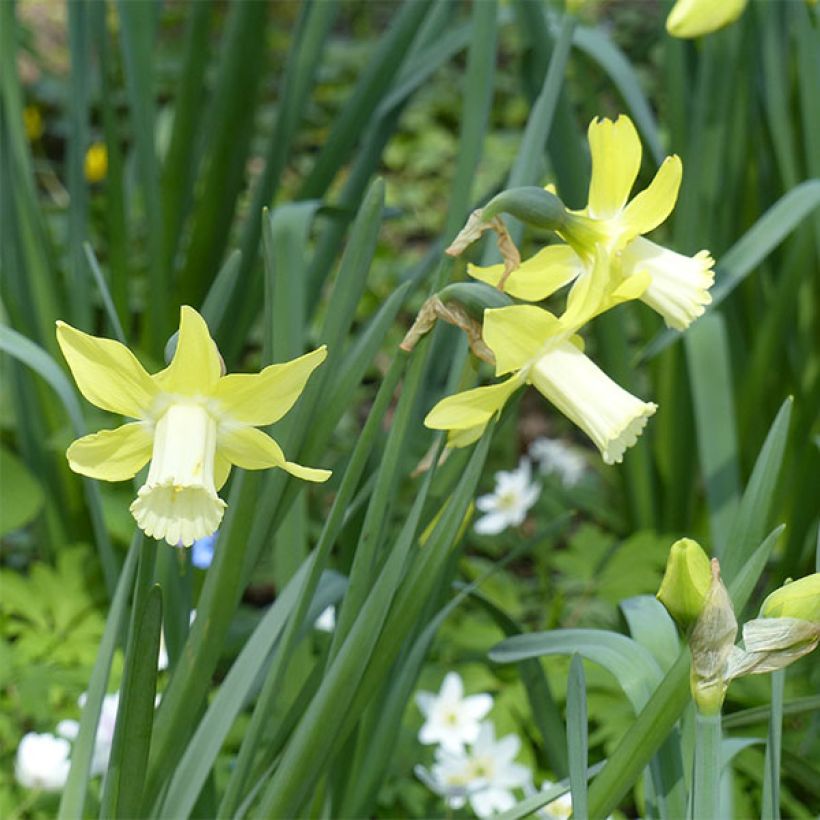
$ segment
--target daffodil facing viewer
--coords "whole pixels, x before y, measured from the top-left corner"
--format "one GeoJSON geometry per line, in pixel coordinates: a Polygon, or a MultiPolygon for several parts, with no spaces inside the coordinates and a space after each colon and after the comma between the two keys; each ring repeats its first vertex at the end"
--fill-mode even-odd
{"type": "Polygon", "coordinates": [[[182,306],[178,344],[169,366],[150,376],[127,347],[116,341],[92,336],[58,321],[57,339],[81,393],[92,405],[137,420],[112,429],[81,437],[68,448],[67,457],[72,470],[85,476],[110,481],[130,480],[150,460],[149,475],[130,508],[138,525],[146,534],[174,545],[191,546],[195,540],[217,531],[227,505],[217,494],[227,479],[232,465],[245,469],[280,468],[301,479],[322,483],[330,476],[330,471],[304,467],[287,460],[278,444],[256,427],[270,425],[286,414],[300,396],[311,373],[327,357],[324,346],[287,363],[271,365],[258,374],[223,374],[222,360],[203,318],[192,307],[182,306]]]}
{"type": "Polygon", "coordinates": [[[590,274],[597,248],[603,248],[607,254],[613,276],[625,278],[636,276],[647,277],[647,285],[639,298],[662,316],[669,327],[683,330],[702,313],[711,300],[709,289],[714,282],[713,259],[706,250],[689,257],[675,252],[642,237],[664,222],[674,208],[682,177],[682,162],[676,155],[666,157],[649,186],[630,200],[629,196],[640,169],[642,150],[638,134],[629,117],[622,115],[615,120],[596,119],[591,122],[588,133],[592,162],[592,172],[587,209],[579,211],[567,211],[565,227],[557,231],[567,244],[548,245],[511,273],[501,265],[485,267],[468,266],[470,276],[490,284],[501,285],[512,296],[527,301],[541,301],[569,282],[578,284],[590,274]]]}

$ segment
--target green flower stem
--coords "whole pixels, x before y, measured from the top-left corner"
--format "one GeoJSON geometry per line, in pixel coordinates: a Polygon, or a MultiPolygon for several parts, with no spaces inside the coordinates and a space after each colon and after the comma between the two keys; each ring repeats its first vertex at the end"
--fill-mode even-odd
{"type": "Polygon", "coordinates": [[[721,713],[707,715],[696,712],[693,790],[690,806],[690,819],[695,820],[702,818],[720,818],[720,777],[721,713]]]}

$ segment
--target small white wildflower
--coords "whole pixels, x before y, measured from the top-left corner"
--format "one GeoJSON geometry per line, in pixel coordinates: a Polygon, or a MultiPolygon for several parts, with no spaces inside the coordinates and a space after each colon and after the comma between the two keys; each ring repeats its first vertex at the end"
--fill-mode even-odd
{"type": "Polygon", "coordinates": [[[518,526],[523,522],[529,509],[534,505],[541,491],[540,485],[532,482],[531,464],[528,459],[522,458],[517,469],[512,471],[498,471],[495,476],[495,489],[493,493],[479,497],[476,501],[477,508],[486,514],[475,523],[475,531],[480,534],[497,534],[511,526],[518,526]]]}
{"type": "Polygon", "coordinates": [[[325,608],[319,615],[314,623],[314,628],[321,631],[330,633],[334,631],[336,618],[335,613],[335,607],[332,605],[325,608]]]}
{"type": "Polygon", "coordinates": [[[530,444],[529,456],[537,463],[542,474],[556,474],[566,487],[572,487],[579,483],[587,468],[586,460],[580,451],[570,446],[558,439],[549,439],[545,437],[540,437],[530,444]]]}
{"type": "Polygon", "coordinates": [[[15,776],[18,782],[26,788],[52,792],[60,791],[65,785],[70,767],[70,743],[64,738],[55,736],[49,733],[40,734],[32,732],[23,737],[18,747],[15,762],[15,776]]]}
{"type": "MultiPolygon", "coordinates": [[[[535,816],[547,820],[566,820],[572,817],[572,797],[568,790],[566,793],[552,801],[535,812],[535,816]]],[[[546,792],[552,790],[557,784],[547,780],[542,783],[540,790],[536,790],[535,786],[531,783],[524,785],[525,798],[533,796],[539,792],[546,792]]],[[[611,820],[611,816],[607,816],[607,820],[611,820]]]]}
{"type": "Polygon", "coordinates": [[[458,673],[449,672],[445,677],[438,695],[422,691],[416,693],[416,703],[426,719],[419,733],[419,741],[424,744],[440,743],[443,748],[454,753],[461,751],[466,744],[475,742],[479,736],[481,720],[485,717],[492,707],[492,697],[488,694],[480,694],[464,697],[464,688],[462,679],[458,673]]]}
{"type": "Polygon", "coordinates": [[[532,774],[527,767],[513,761],[520,749],[520,739],[514,735],[508,735],[496,741],[493,723],[483,722],[477,738],[468,752],[450,752],[441,747],[436,752],[436,761],[427,777],[421,777],[432,789],[445,798],[450,808],[459,809],[468,801],[473,811],[479,818],[488,817],[510,809],[517,801],[513,789],[523,789],[525,785],[531,782],[532,774]]]}

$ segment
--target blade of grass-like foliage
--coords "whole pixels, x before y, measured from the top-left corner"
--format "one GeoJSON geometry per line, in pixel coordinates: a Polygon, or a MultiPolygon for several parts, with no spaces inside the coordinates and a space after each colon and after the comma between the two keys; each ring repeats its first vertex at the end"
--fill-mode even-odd
{"type": "MultiPolygon", "coordinates": [[[[742,728],[768,722],[771,714],[771,705],[753,707],[741,710],[725,716],[723,722],[726,729],[742,728]]],[[[820,695],[811,695],[784,701],[782,708],[783,716],[797,715],[820,710],[820,695]]]]}
{"type": "Polygon", "coordinates": [[[0,226],[4,267],[2,281],[4,302],[15,324],[50,352],[55,353],[57,348],[52,325],[59,315],[58,306],[61,302],[62,288],[50,260],[51,244],[39,206],[30,152],[23,124],[23,101],[17,66],[18,27],[13,3],[0,3],[0,104],[2,108],[0,150],[3,158],[2,181],[3,220],[0,226]],[[7,265],[7,256],[13,249],[17,249],[15,264],[7,265]]]}
{"type": "Polygon", "coordinates": [[[228,308],[232,294],[235,292],[239,277],[241,254],[240,250],[234,250],[228,256],[212,283],[202,304],[200,312],[205,319],[212,335],[217,341],[221,340],[223,323],[228,315],[228,308]]]}
{"type": "Polygon", "coordinates": [[[162,264],[165,270],[172,271],[184,221],[193,197],[196,163],[198,159],[197,132],[200,127],[207,97],[205,78],[209,55],[210,26],[214,8],[213,0],[200,0],[187,8],[188,12],[179,85],[174,101],[173,125],[161,177],[161,190],[163,211],[162,264]]]}
{"type": "Polygon", "coordinates": [[[497,39],[497,26],[498,4],[492,0],[473,5],[471,18],[472,26],[463,90],[464,100],[460,125],[459,147],[452,187],[452,195],[443,232],[446,239],[452,238],[463,225],[468,204],[471,200],[472,185],[482,152],[493,96],[497,39]]]}
{"type": "Polygon", "coordinates": [[[640,595],[623,600],[619,603],[619,607],[627,623],[631,637],[648,650],[653,656],[661,668],[665,673],[672,666],[679,652],[679,641],[676,627],[664,606],[653,595],[640,595]]]}
{"type": "Polygon", "coordinates": [[[154,539],[144,539],[141,545],[136,575],[131,615],[125,651],[125,662],[108,769],[104,779],[101,801],[101,815],[105,817],[120,817],[120,797],[124,794],[132,809],[135,793],[138,801],[141,790],[150,739],[156,689],[157,662],[162,614],[161,590],[153,583],[156,559],[157,543],[154,539]],[[128,781],[134,775],[138,780],[136,794],[128,781]]]}
{"type": "Polygon", "coordinates": [[[576,21],[572,14],[566,13],[563,18],[541,90],[534,104],[523,135],[521,145],[507,180],[507,188],[513,188],[537,183],[537,171],[543,156],[544,147],[550,135],[559,97],[562,91],[566,68],[570,53],[576,21]]]}
{"type": "Polygon", "coordinates": [[[689,815],[689,820],[699,820],[703,818],[717,818],[722,816],[720,804],[720,790],[719,786],[721,767],[721,714],[706,715],[697,711],[695,717],[695,744],[693,781],[689,815]]]}
{"type": "MultiPolygon", "coordinates": [[[[162,817],[186,817],[190,815],[199,793],[232,725],[249,697],[260,673],[270,661],[270,656],[297,601],[307,574],[316,559],[305,561],[262,618],[243,648],[200,723],[175,770],[158,815],[162,817]]],[[[327,576],[319,585],[307,620],[308,624],[327,606],[338,600],[343,593],[345,582],[341,576],[327,576]]]]}
{"type": "Polygon", "coordinates": [[[749,554],[749,545],[758,543],[766,529],[784,456],[793,402],[789,397],[783,403],[771,426],[763,446],[760,451],[728,537],[726,547],[721,558],[721,575],[730,582],[738,574],[749,554]]]}
{"type": "Polygon", "coordinates": [[[265,165],[253,191],[249,217],[244,224],[240,244],[243,254],[240,276],[246,287],[233,303],[233,311],[239,316],[232,342],[232,350],[244,340],[247,328],[255,315],[262,290],[254,268],[260,238],[262,209],[270,205],[280,184],[282,173],[286,165],[297,129],[308,103],[316,72],[321,63],[327,37],[339,10],[337,0],[303,3],[288,57],[275,125],[267,145],[265,165]]]}
{"type": "Polygon", "coordinates": [[[155,112],[153,56],[156,22],[155,8],[149,3],[134,3],[127,0],[118,0],[117,9],[120,19],[120,33],[124,60],[126,87],[131,117],[139,178],[148,230],[148,245],[150,260],[148,273],[151,296],[151,309],[145,312],[145,345],[156,357],[161,354],[165,341],[166,328],[171,321],[170,290],[166,272],[163,266],[162,241],[162,215],[159,182],[159,170],[155,147],[155,112]]]}
{"type": "MultiPolygon", "coordinates": [[[[123,725],[122,754],[120,761],[119,782],[114,817],[138,817],[141,802],[150,745],[156,696],[157,661],[159,649],[162,620],[162,593],[159,585],[153,585],[149,591],[140,611],[136,634],[129,641],[130,658],[126,654],[126,666],[118,716],[122,713],[123,725]],[[128,669],[130,659],[133,669],[128,669]]],[[[109,778],[113,772],[109,769],[109,778]]]]}
{"type": "Polygon", "coordinates": [[[78,732],[72,746],[71,767],[60,800],[58,820],[66,820],[85,816],[84,809],[88,782],[91,776],[91,766],[99,717],[115,651],[123,629],[139,553],[142,545],[142,535],[140,531],[136,531],[119,577],[88,686],[78,732]]]}
{"type": "Polygon", "coordinates": [[[615,677],[636,712],[643,708],[652,693],[661,681],[662,672],[652,655],[642,646],[626,636],[604,630],[582,629],[557,629],[545,632],[523,634],[508,638],[495,645],[488,653],[489,658],[495,663],[509,663],[550,655],[571,655],[575,653],[604,667],[615,677]]]}
{"type": "Polygon", "coordinates": [[[363,430],[358,439],[315,549],[315,558],[303,589],[299,589],[299,602],[284,631],[280,650],[273,660],[250,722],[245,732],[238,756],[219,809],[220,816],[229,816],[233,814],[242,796],[242,791],[257,752],[257,741],[281,691],[280,682],[288,667],[287,662],[293,649],[297,632],[306,615],[307,607],[313,596],[321,574],[327,563],[331,548],[335,542],[344,523],[345,515],[372,449],[383,418],[404,368],[405,357],[397,357],[381,385],[363,430]]]}
{"type": "Polygon", "coordinates": [[[725,324],[720,314],[712,313],[698,320],[685,336],[684,342],[692,391],[699,457],[709,509],[713,550],[717,558],[722,558],[730,528],[736,517],[740,493],[740,481],[738,459],[738,439],[736,431],[729,346],[725,324]]]}
{"type": "Polygon", "coordinates": [[[125,315],[129,314],[129,254],[131,250],[128,246],[125,201],[125,181],[123,151],[121,144],[120,126],[116,104],[119,89],[117,76],[112,55],[112,39],[108,30],[105,4],[91,3],[89,9],[92,40],[99,64],[100,86],[99,103],[107,157],[107,170],[104,187],[106,228],[108,240],[107,266],[111,276],[111,289],[113,300],[120,314],[125,315]]]}
{"type": "MultiPolygon", "coordinates": [[[[48,353],[31,341],[10,328],[0,325],[0,349],[26,365],[43,378],[56,393],[66,411],[75,434],[79,437],[85,434],[85,425],[79,403],[73,388],[64,373],[48,353]]],[[[109,596],[113,596],[119,572],[119,564],[105,526],[102,509],[102,499],[96,482],[82,476],[83,487],[88,505],[97,549],[109,596]]]]}
{"type": "Polygon", "coordinates": [[[381,38],[375,53],[359,80],[353,92],[335,121],[321,153],[299,193],[299,199],[312,199],[322,197],[339,169],[349,158],[351,152],[360,136],[363,125],[367,123],[396,75],[431,4],[431,0],[414,0],[402,4],[389,29],[381,38]]]}
{"type": "MultiPolygon", "coordinates": [[[[348,791],[339,809],[340,816],[361,816],[377,795],[391,758],[391,751],[395,746],[406,706],[435,635],[448,616],[470,595],[474,595],[490,577],[530,550],[536,541],[531,539],[512,551],[502,560],[494,564],[470,585],[457,584],[458,592],[430,621],[418,635],[406,657],[400,660],[395,673],[391,675],[386,697],[363,730],[364,742],[359,744],[357,758],[350,770],[348,791]]],[[[549,528],[551,533],[558,533],[570,519],[565,516],[549,528]]],[[[559,714],[557,718],[559,729],[564,730],[559,714]]],[[[559,752],[565,754],[563,743],[559,752]]]]}
{"type": "Polygon", "coordinates": [[[99,291],[110,328],[116,338],[124,345],[128,344],[111,294],[90,242],[84,242],[83,247],[87,264],[99,291]]]}
{"type": "Polygon", "coordinates": [[[88,80],[90,73],[89,3],[85,0],[79,0],[68,5],[68,33],[71,68],[69,86],[69,117],[70,123],[67,156],[67,185],[70,198],[67,223],[70,280],[69,295],[72,321],[86,327],[90,324],[91,304],[87,296],[83,242],[87,235],[88,201],[88,189],[84,174],[84,160],[88,142],[88,80]]]}
{"type": "Polygon", "coordinates": [[[786,669],[782,669],[771,673],[770,679],[771,691],[771,704],[768,739],[766,744],[765,763],[763,782],[763,792],[761,802],[761,820],[779,820],[780,815],[781,749],[782,745],[782,726],[786,669]]]}
{"type": "MultiPolygon", "coordinates": [[[[714,310],[800,223],[820,205],[820,180],[809,180],[801,183],[785,194],[760,217],[757,221],[720,259],[717,266],[717,283],[711,292],[712,300],[709,310],[714,310]]],[[[658,334],[639,355],[642,360],[652,357],[680,338],[680,332],[667,329],[658,334]]]]}
{"type": "Polygon", "coordinates": [[[571,790],[573,816],[580,818],[587,817],[587,781],[588,735],[586,691],[586,684],[581,657],[577,654],[573,654],[570,666],[567,688],[567,730],[569,775],[571,790]]]}
{"type": "Polygon", "coordinates": [[[245,169],[253,133],[256,94],[264,74],[268,21],[270,9],[268,3],[245,2],[229,5],[216,82],[203,130],[209,137],[200,174],[201,186],[192,217],[191,237],[184,263],[179,276],[179,300],[195,304],[200,303],[221,262],[228,242],[230,226],[234,216],[237,198],[243,186],[245,169]]]}
{"type": "Polygon", "coordinates": [[[450,498],[416,566],[427,570],[421,577],[405,569],[406,560],[416,540],[415,535],[433,472],[428,472],[417,495],[412,509],[344,644],[328,668],[319,690],[283,754],[280,764],[263,795],[259,811],[264,816],[288,816],[297,810],[322,772],[322,762],[337,752],[372,694],[369,690],[383,684],[386,664],[392,663],[439,573],[453,542],[459,532],[486,457],[491,435],[490,429],[475,447],[461,482],[450,498]],[[422,580],[428,594],[421,594],[414,581],[422,580]],[[413,603],[405,603],[407,592],[414,592],[413,603]],[[338,710],[339,703],[349,704],[347,710],[338,710]]]}
{"type": "Polygon", "coordinates": [[[641,135],[648,146],[654,160],[659,165],[664,159],[664,151],[657,124],[650,105],[643,91],[639,78],[632,65],[623,53],[603,30],[579,25],[575,30],[573,39],[576,46],[601,67],[613,82],[623,98],[641,135]]]}
{"type": "MultiPolygon", "coordinates": [[[[378,238],[384,199],[384,182],[376,179],[370,188],[355,221],[329,301],[332,306],[327,312],[319,338],[328,347],[328,358],[312,377],[297,406],[283,441],[285,452],[293,459],[299,455],[304,442],[311,438],[313,447],[325,446],[313,434],[311,426],[319,410],[327,423],[332,418],[334,425],[345,411],[346,407],[330,407],[325,403],[326,387],[344,354],[344,342],[354,319],[356,308],[363,292],[378,238]]],[[[251,531],[246,560],[246,578],[257,561],[264,543],[271,533],[280,504],[284,507],[282,492],[288,504],[301,488],[291,481],[289,491],[286,485],[286,477],[277,471],[266,477],[264,492],[269,504],[258,510],[251,531]]],[[[311,286],[308,282],[308,294],[311,286]]]]}

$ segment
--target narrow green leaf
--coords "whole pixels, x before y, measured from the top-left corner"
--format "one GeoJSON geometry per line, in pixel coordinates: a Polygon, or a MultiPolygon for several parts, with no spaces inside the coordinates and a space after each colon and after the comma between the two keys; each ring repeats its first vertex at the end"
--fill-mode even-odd
{"type": "Polygon", "coordinates": [[[567,730],[569,775],[571,790],[573,815],[578,818],[587,818],[587,781],[588,735],[586,691],[586,684],[581,657],[577,654],[573,654],[570,666],[567,688],[567,730]]]}
{"type": "Polygon", "coordinates": [[[694,771],[689,815],[689,820],[701,820],[701,818],[721,818],[719,779],[721,770],[721,714],[705,715],[697,711],[695,717],[695,736],[694,771]]]}
{"type": "Polygon", "coordinates": [[[127,340],[111,294],[93,249],[89,242],[84,242],[83,247],[87,263],[99,291],[110,328],[116,337],[123,345],[127,345],[127,340]]]}
{"type": "Polygon", "coordinates": [[[780,804],[781,763],[783,723],[783,713],[786,669],[782,669],[771,673],[770,679],[771,691],[771,706],[769,724],[769,732],[766,746],[761,813],[762,820],[779,820],[781,815],[780,804]]]}
{"type": "Polygon", "coordinates": [[[115,651],[125,624],[126,613],[142,542],[142,534],[137,529],[117,583],[105,627],[89,682],[77,736],[73,743],[70,771],[60,800],[58,820],[69,820],[86,816],[84,810],[88,783],[91,777],[91,766],[99,718],[115,651]]]}
{"type": "Polygon", "coordinates": [[[229,254],[212,283],[202,304],[200,312],[207,322],[210,332],[218,341],[221,337],[223,332],[223,324],[228,315],[228,308],[232,295],[235,291],[239,280],[241,253],[238,249],[229,254]]]}
{"type": "Polygon", "coordinates": [[[686,334],[684,340],[693,399],[699,457],[709,506],[713,549],[719,559],[726,545],[730,528],[737,514],[740,494],[740,481],[738,459],[738,438],[735,423],[735,411],[733,397],[733,386],[728,339],[725,324],[720,314],[712,313],[701,318],[686,334]]]}

